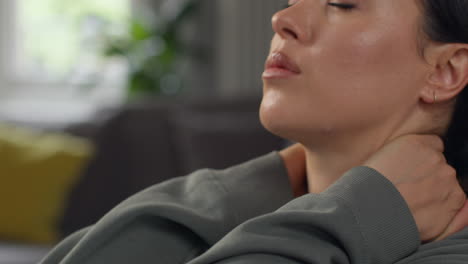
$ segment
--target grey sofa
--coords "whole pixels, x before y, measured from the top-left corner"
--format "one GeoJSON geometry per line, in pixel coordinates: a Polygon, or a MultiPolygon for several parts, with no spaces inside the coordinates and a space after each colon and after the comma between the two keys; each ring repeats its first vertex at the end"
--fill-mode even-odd
{"type": "Polygon", "coordinates": [[[0,264],[29,264],[36,263],[50,250],[50,246],[32,245],[26,245],[22,244],[12,243],[4,242],[6,243],[0,243],[0,264]]]}
{"type": "Polygon", "coordinates": [[[94,135],[97,148],[97,153],[83,172],[81,180],[71,194],[68,201],[68,207],[59,226],[64,236],[76,230],[94,223],[114,206],[127,197],[147,187],[171,178],[184,175],[201,168],[211,168],[220,169],[228,167],[280,148],[285,144],[283,140],[267,132],[261,125],[258,117],[259,99],[219,100],[169,100],[153,100],[128,105],[114,113],[94,135]]]}
{"type": "MultiPolygon", "coordinates": [[[[67,208],[58,226],[63,236],[94,223],[114,206],[127,197],[149,186],[174,177],[185,175],[199,168],[212,168],[219,169],[234,165],[258,156],[283,147],[285,142],[281,139],[270,134],[261,125],[258,117],[259,99],[222,100],[218,99],[190,101],[186,100],[157,99],[130,104],[118,109],[111,110],[97,116],[97,120],[68,127],[67,132],[93,139],[97,152],[84,169],[77,184],[67,199],[67,208]]],[[[48,251],[50,247],[6,243],[0,244],[0,264],[24,264],[35,263],[48,251]]]]}

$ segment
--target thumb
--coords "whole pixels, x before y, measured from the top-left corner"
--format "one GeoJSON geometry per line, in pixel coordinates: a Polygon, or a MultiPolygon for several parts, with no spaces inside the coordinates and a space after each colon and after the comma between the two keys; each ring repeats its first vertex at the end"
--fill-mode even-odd
{"type": "Polygon", "coordinates": [[[465,204],[456,215],[443,234],[436,239],[435,241],[439,241],[444,239],[462,230],[466,227],[468,227],[468,200],[464,202],[466,203],[465,204]]]}
{"type": "Polygon", "coordinates": [[[306,181],[306,156],[304,147],[300,144],[296,144],[283,150],[279,153],[283,160],[288,174],[289,179],[296,197],[303,195],[307,192],[306,181]]]}

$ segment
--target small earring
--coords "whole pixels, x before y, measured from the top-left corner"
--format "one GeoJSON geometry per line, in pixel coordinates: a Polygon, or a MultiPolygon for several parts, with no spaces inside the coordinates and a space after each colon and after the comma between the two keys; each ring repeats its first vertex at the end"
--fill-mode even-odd
{"type": "Polygon", "coordinates": [[[434,93],[434,98],[433,103],[434,105],[437,101],[437,96],[435,92],[434,93]]]}

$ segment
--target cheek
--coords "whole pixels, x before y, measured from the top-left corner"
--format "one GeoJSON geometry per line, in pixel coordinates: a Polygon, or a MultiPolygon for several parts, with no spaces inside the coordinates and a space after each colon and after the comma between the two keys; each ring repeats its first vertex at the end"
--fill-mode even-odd
{"type": "Polygon", "coordinates": [[[418,74],[417,70],[421,62],[415,47],[411,41],[412,35],[396,30],[377,30],[377,25],[374,31],[358,32],[349,28],[344,30],[340,27],[340,32],[330,31],[322,35],[316,43],[305,50],[301,51],[302,56],[299,62],[304,73],[301,78],[288,85],[288,89],[266,89],[261,110],[262,123],[272,132],[282,132],[281,137],[294,138],[298,135],[315,132],[331,134],[335,132],[364,129],[379,125],[406,110],[405,106],[409,106],[417,102],[418,74]]]}
{"type": "MultiPolygon", "coordinates": [[[[321,98],[325,101],[338,103],[343,108],[342,112],[357,110],[385,110],[390,111],[393,106],[399,102],[402,97],[410,96],[414,98],[415,89],[411,88],[415,85],[414,67],[419,60],[411,41],[400,41],[410,38],[401,33],[386,30],[384,34],[377,31],[358,32],[354,29],[354,34],[339,32],[332,32],[323,38],[322,44],[318,45],[321,49],[312,50],[310,61],[314,61],[307,70],[311,73],[307,81],[308,87],[323,87],[324,89],[319,90],[321,98]]],[[[353,32],[349,30],[344,32],[353,32]]]]}

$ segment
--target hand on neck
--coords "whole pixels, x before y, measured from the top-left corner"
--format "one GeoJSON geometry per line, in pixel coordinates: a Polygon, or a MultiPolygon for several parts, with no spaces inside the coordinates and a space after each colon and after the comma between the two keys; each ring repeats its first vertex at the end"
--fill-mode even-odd
{"type": "Polygon", "coordinates": [[[443,135],[448,127],[451,114],[446,108],[443,113],[435,115],[434,111],[427,111],[427,109],[419,108],[408,116],[393,120],[381,125],[379,128],[369,129],[363,129],[363,131],[356,131],[354,134],[350,133],[335,134],[327,138],[322,138],[314,144],[304,144],[306,155],[307,183],[308,193],[320,193],[324,191],[341,177],[345,172],[354,167],[360,166],[376,152],[387,143],[403,135],[416,134],[434,134],[443,135]],[[437,122],[434,122],[436,117],[437,122]]]}

